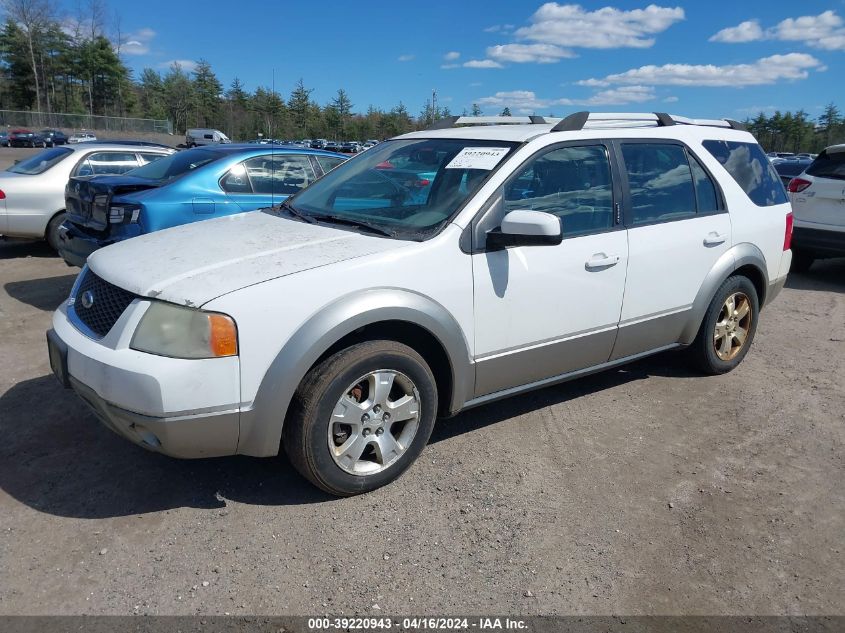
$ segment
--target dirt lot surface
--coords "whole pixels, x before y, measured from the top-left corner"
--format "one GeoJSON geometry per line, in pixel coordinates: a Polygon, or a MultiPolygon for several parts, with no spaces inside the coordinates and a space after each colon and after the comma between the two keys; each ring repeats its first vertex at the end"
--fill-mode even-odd
{"type": "Polygon", "coordinates": [[[704,378],[688,371],[680,354],[666,354],[613,371],[473,410],[439,423],[421,460],[398,482],[366,496],[341,500],[322,495],[296,475],[284,458],[180,461],[145,452],[104,429],[73,393],[63,390],[49,372],[44,336],[54,308],[67,296],[75,274],[42,244],[0,241],[0,433],[0,614],[447,614],[470,613],[570,614],[840,614],[845,610],[845,459],[845,259],[818,263],[809,274],[792,277],[778,300],[765,311],[750,355],[734,373],[704,378]]]}

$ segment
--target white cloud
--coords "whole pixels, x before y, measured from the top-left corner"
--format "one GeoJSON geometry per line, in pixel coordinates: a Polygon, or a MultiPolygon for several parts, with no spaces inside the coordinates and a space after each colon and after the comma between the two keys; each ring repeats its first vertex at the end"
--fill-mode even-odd
{"type": "Polygon", "coordinates": [[[669,64],[659,66],[649,65],[629,70],[623,73],[609,75],[600,79],[588,79],[577,82],[580,86],[603,87],[614,85],[642,85],[649,86],[662,85],[718,87],[723,86],[737,87],[772,84],[782,80],[806,79],[811,69],[820,70],[824,68],[819,60],[808,54],[790,53],[783,55],[775,55],[760,59],[752,63],[720,66],[713,65],[669,64]]]}
{"type": "Polygon", "coordinates": [[[576,56],[572,51],[550,44],[507,44],[488,47],[486,51],[487,57],[500,62],[529,63],[556,63],[562,58],[571,58],[576,56]]]}
{"type": "Polygon", "coordinates": [[[506,24],[502,25],[493,25],[482,30],[488,33],[508,32],[514,30],[515,26],[511,24],[506,24]]]}
{"type": "Polygon", "coordinates": [[[444,54],[443,59],[446,61],[454,61],[460,58],[460,52],[455,51],[451,51],[444,54]]]}
{"type": "Polygon", "coordinates": [[[737,43],[749,42],[759,40],[764,37],[764,32],[757,20],[742,21],[738,26],[723,29],[718,32],[708,39],[712,42],[737,43]]]}
{"type": "Polygon", "coordinates": [[[403,55],[398,56],[397,61],[402,62],[407,62],[412,61],[415,57],[414,55],[410,54],[403,54],[403,55]]]}
{"type": "Polygon", "coordinates": [[[665,103],[675,103],[679,101],[679,98],[675,96],[670,96],[663,99],[664,104],[665,103]]]}
{"type": "Polygon", "coordinates": [[[463,66],[469,68],[482,68],[486,69],[497,68],[503,68],[502,64],[490,59],[485,59],[483,60],[470,60],[464,63],[463,66]]]}
{"type": "Polygon", "coordinates": [[[147,55],[150,51],[150,44],[156,35],[155,31],[149,28],[143,28],[128,34],[120,47],[120,53],[128,55],[147,55]]]}
{"type": "Polygon", "coordinates": [[[513,111],[526,114],[556,106],[598,106],[621,105],[632,103],[641,103],[655,100],[655,95],[653,89],[646,86],[624,86],[597,92],[586,99],[576,99],[565,97],[555,99],[539,98],[534,91],[523,90],[509,91],[500,91],[491,96],[481,98],[476,101],[482,107],[498,108],[508,107],[513,111]]]}
{"type": "Polygon", "coordinates": [[[723,29],[711,37],[710,41],[738,43],[762,40],[797,41],[812,47],[827,50],[845,50],[845,21],[831,9],[815,16],[805,16],[785,19],[773,27],[764,30],[757,20],[743,22],[736,26],[723,29]]]}
{"type": "Polygon", "coordinates": [[[182,59],[172,59],[158,64],[158,67],[168,69],[174,65],[178,65],[182,71],[187,73],[192,71],[196,69],[197,64],[194,60],[182,59]]]}
{"type": "Polygon", "coordinates": [[[842,18],[832,11],[828,10],[816,16],[804,16],[793,19],[786,19],[779,23],[772,31],[774,39],[786,41],[801,41],[813,47],[829,50],[845,50],[845,29],[842,18]]]}
{"type": "Polygon", "coordinates": [[[653,4],[645,8],[626,11],[607,6],[594,11],[587,11],[578,4],[559,4],[551,1],[541,6],[530,19],[532,24],[517,30],[515,34],[518,39],[559,46],[604,49],[628,47],[639,48],[650,48],[655,41],[652,36],[662,32],[686,16],[682,7],[660,7],[653,4]]]}

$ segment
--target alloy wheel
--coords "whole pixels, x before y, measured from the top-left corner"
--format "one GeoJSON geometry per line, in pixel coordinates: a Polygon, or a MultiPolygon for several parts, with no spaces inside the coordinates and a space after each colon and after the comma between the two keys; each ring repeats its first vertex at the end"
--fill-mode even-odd
{"type": "Polygon", "coordinates": [[[751,303],[747,295],[741,292],[734,292],[727,297],[719,313],[715,327],[713,338],[714,349],[719,359],[723,361],[733,360],[745,346],[751,326],[753,317],[751,303]]]}
{"type": "Polygon", "coordinates": [[[336,464],[345,472],[355,475],[371,475],[384,471],[398,460],[412,443],[419,427],[421,406],[419,391],[409,377],[394,370],[380,369],[369,373],[358,379],[347,388],[335,406],[328,428],[328,443],[330,452],[336,464]]]}

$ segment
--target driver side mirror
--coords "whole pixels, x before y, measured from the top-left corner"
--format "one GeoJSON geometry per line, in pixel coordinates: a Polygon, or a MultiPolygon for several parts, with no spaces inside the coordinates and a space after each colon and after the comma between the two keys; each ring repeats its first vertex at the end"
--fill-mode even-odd
{"type": "Polygon", "coordinates": [[[515,246],[529,246],[556,245],[562,243],[562,223],[559,217],[545,212],[530,210],[514,210],[505,215],[499,228],[489,231],[486,235],[488,251],[497,250],[515,246]]]}

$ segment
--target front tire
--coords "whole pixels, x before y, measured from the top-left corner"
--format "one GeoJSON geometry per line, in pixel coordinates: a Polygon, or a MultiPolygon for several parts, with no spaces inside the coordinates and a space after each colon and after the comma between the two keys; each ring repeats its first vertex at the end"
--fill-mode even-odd
{"type": "Polygon", "coordinates": [[[424,449],[434,425],[437,409],[437,390],[434,376],[424,359],[411,348],[398,342],[382,340],[359,343],[336,353],[313,368],[306,376],[295,394],[283,434],[284,448],[294,467],[313,484],[333,495],[348,496],[368,492],[393,481],[406,471],[424,449]]]}
{"type": "Polygon", "coordinates": [[[58,252],[60,243],[59,230],[66,218],[66,212],[59,212],[50,221],[45,232],[45,238],[51,248],[58,252]]]}
{"type": "Polygon", "coordinates": [[[706,374],[715,375],[726,373],[732,370],[743,360],[751,345],[757,328],[759,309],[759,299],[753,283],[745,276],[730,276],[717,290],[706,313],[697,336],[690,348],[689,353],[694,364],[706,374]]]}

